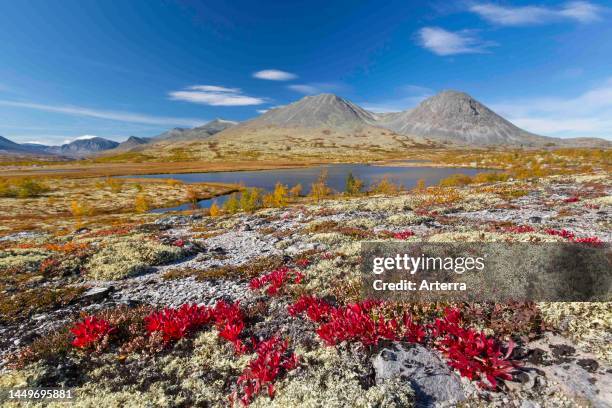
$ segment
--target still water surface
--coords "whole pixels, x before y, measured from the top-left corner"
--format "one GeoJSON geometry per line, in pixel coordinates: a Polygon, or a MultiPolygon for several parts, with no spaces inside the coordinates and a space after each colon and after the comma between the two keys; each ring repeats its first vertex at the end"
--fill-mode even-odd
{"type": "MultiPolygon", "coordinates": [[[[327,171],[327,183],[334,191],[344,191],[347,175],[351,173],[364,182],[366,188],[386,177],[394,183],[409,189],[415,186],[418,180],[424,179],[427,185],[435,185],[442,179],[450,175],[460,173],[472,176],[480,172],[489,172],[494,170],[482,169],[429,167],[407,167],[390,165],[380,166],[375,166],[364,164],[335,164],[303,168],[269,170],[178,174],[161,174],[138,176],[148,178],[173,178],[187,183],[202,182],[212,182],[234,184],[240,183],[249,187],[256,187],[269,191],[273,190],[276,183],[280,182],[291,187],[299,183],[303,186],[302,194],[308,194],[312,183],[316,181],[322,171],[327,171]]],[[[211,199],[203,200],[198,203],[201,208],[208,208],[214,202],[220,205],[227,200],[229,196],[221,196],[211,199]]],[[[190,205],[186,204],[177,207],[157,209],[153,212],[162,212],[189,209],[190,205]]]]}

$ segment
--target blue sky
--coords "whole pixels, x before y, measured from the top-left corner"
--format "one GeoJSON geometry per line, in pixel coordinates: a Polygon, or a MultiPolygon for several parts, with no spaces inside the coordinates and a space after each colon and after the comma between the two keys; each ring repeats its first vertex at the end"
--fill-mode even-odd
{"type": "Polygon", "coordinates": [[[465,91],[529,131],[552,136],[597,136],[612,139],[612,7],[611,1],[536,2],[437,1],[428,3],[417,1],[239,1],[117,1],[63,0],[59,2],[41,1],[0,1],[0,134],[19,142],[34,141],[56,144],[90,134],[121,141],[130,135],[151,136],[175,126],[192,127],[216,117],[244,121],[269,108],[286,104],[312,93],[333,92],[375,111],[401,110],[415,106],[422,99],[446,88],[465,91]]]}

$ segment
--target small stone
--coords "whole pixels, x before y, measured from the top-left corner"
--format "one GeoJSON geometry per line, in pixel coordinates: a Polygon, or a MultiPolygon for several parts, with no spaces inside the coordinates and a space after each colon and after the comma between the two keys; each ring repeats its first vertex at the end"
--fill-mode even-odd
{"type": "Polygon", "coordinates": [[[98,301],[105,298],[115,289],[112,285],[107,287],[92,287],[82,294],[80,298],[83,300],[92,301],[98,301]]]}
{"type": "Polygon", "coordinates": [[[581,367],[587,371],[592,373],[597,371],[598,367],[599,369],[599,364],[593,359],[582,359],[577,361],[577,364],[581,367]]]}

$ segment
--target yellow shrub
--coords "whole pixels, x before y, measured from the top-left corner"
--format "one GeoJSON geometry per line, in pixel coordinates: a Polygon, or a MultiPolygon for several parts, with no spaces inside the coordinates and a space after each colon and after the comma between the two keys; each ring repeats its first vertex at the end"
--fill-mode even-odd
{"type": "Polygon", "coordinates": [[[237,198],[235,194],[231,194],[228,200],[224,203],[223,208],[224,212],[225,212],[229,214],[233,214],[237,213],[240,209],[240,203],[237,198]]]}
{"type": "Polygon", "coordinates": [[[138,213],[144,213],[148,211],[150,207],[146,195],[142,193],[136,195],[135,202],[135,211],[138,213]]]}
{"type": "Polygon", "coordinates": [[[301,184],[298,183],[289,190],[289,194],[293,197],[299,197],[301,194],[303,189],[301,184]]]}
{"type": "Polygon", "coordinates": [[[419,179],[416,183],[415,188],[414,186],[413,192],[418,193],[424,192],[426,188],[426,181],[423,179],[419,179]]]}
{"type": "Polygon", "coordinates": [[[252,212],[262,207],[263,203],[262,196],[262,190],[257,188],[248,188],[243,190],[240,197],[240,207],[243,211],[248,212],[252,212]]]}
{"type": "Polygon", "coordinates": [[[470,176],[463,174],[454,174],[439,181],[439,185],[443,187],[465,186],[472,183],[472,180],[470,176]]]}
{"type": "Polygon", "coordinates": [[[123,190],[124,180],[116,178],[107,178],[105,184],[110,188],[113,193],[119,193],[123,190]]]}
{"type": "Polygon", "coordinates": [[[399,186],[390,181],[387,177],[383,177],[379,182],[373,185],[370,191],[374,194],[394,195],[398,193],[400,189],[399,186]]]}
{"type": "Polygon", "coordinates": [[[80,202],[76,200],[72,200],[70,206],[70,210],[73,216],[78,217],[84,216],[87,215],[92,215],[94,211],[91,207],[85,203],[80,202]]]}
{"type": "Polygon", "coordinates": [[[213,202],[209,209],[209,215],[212,217],[216,217],[220,215],[221,211],[219,207],[216,203],[217,202],[213,202]]]}
{"type": "Polygon", "coordinates": [[[195,206],[199,200],[199,195],[196,189],[195,189],[191,186],[187,186],[186,191],[186,199],[187,201],[195,206]]]}
{"type": "Polygon", "coordinates": [[[473,183],[484,183],[501,182],[509,180],[509,175],[504,173],[477,173],[473,178],[473,183]]]}
{"type": "Polygon", "coordinates": [[[311,184],[311,188],[310,197],[317,201],[318,201],[330,195],[332,190],[327,186],[327,173],[324,169],[319,176],[316,182],[311,184]]]}
{"type": "Polygon", "coordinates": [[[288,199],[288,190],[287,186],[277,182],[275,186],[274,192],[272,194],[272,206],[277,207],[283,207],[287,205],[288,199]]]}

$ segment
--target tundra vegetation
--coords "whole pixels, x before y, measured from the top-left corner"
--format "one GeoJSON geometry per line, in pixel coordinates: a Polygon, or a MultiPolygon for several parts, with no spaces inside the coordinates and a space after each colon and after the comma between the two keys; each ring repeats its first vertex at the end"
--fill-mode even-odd
{"type": "Polygon", "coordinates": [[[611,402],[608,385],[612,358],[612,307],[610,303],[442,303],[373,302],[361,298],[360,243],[366,240],[417,242],[575,242],[581,245],[602,245],[611,235],[612,189],[608,152],[567,150],[531,152],[445,152],[447,163],[490,167],[492,156],[500,171],[469,177],[458,173],[430,187],[421,181],[409,191],[384,178],[367,188],[355,176],[348,174],[344,191],[331,191],[323,173],[305,196],[300,186],[277,184],[271,193],[244,186],[199,185],[152,179],[50,178],[25,181],[11,178],[2,181],[0,248],[0,387],[71,387],[77,390],[81,406],[331,406],[394,407],[417,406],[427,399],[444,398],[413,378],[384,375],[376,361],[405,347],[428,361],[441,361],[440,376],[455,385],[444,392],[467,406],[519,406],[525,401],[542,406],[601,405],[611,402]],[[232,192],[224,204],[169,214],[149,213],[151,209],[232,192]],[[25,197],[16,193],[21,187],[29,191],[25,197]]]}

